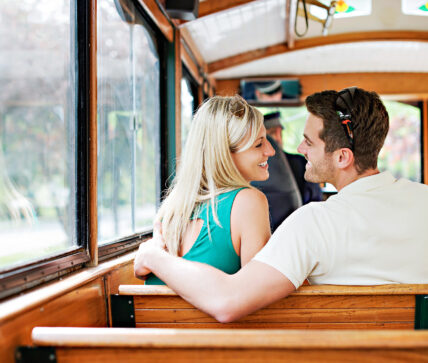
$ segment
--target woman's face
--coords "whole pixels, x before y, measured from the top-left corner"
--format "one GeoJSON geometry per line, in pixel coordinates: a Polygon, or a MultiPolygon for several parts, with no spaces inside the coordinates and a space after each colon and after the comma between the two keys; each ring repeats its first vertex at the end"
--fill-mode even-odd
{"type": "MultiPolygon", "coordinates": [[[[269,176],[268,167],[268,158],[274,155],[275,151],[270,143],[266,138],[266,130],[264,126],[262,126],[256,139],[250,148],[244,151],[232,153],[232,158],[235,165],[242,175],[248,182],[253,181],[262,181],[267,180],[269,176]]],[[[245,143],[244,139],[243,145],[245,143]]]]}

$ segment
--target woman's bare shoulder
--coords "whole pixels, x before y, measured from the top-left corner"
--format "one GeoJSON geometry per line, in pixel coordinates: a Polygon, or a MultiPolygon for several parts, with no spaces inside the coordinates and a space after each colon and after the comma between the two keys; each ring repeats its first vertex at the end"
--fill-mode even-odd
{"type": "Polygon", "coordinates": [[[238,192],[238,193],[233,204],[233,209],[237,209],[245,213],[245,211],[249,212],[251,210],[255,208],[264,208],[268,209],[268,204],[267,199],[264,193],[255,188],[245,188],[238,192]]]}

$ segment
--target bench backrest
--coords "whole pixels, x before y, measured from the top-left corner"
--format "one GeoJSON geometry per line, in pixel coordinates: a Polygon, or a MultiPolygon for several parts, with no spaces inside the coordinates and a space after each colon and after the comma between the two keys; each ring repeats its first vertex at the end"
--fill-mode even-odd
{"type": "Polygon", "coordinates": [[[320,362],[343,361],[351,362],[364,360],[380,362],[393,361],[428,361],[428,331],[420,331],[398,330],[394,331],[354,330],[343,331],[331,330],[265,330],[262,335],[259,330],[245,330],[227,329],[223,330],[203,329],[170,329],[84,328],[34,328],[32,334],[33,342],[39,347],[33,348],[20,347],[17,354],[22,357],[28,356],[28,351],[40,349],[50,349],[50,354],[58,363],[65,362],[143,362],[162,361],[187,362],[191,361],[240,362],[248,361],[255,362],[282,362],[287,359],[299,362],[315,361],[320,362]]]}
{"type": "Polygon", "coordinates": [[[428,285],[399,285],[368,286],[335,286],[331,285],[313,286],[303,286],[289,296],[235,322],[226,324],[219,323],[211,317],[192,306],[166,286],[145,286],[123,285],[119,287],[119,295],[111,297],[112,326],[139,327],[196,328],[242,328],[295,329],[411,329],[428,328],[428,285]]]}

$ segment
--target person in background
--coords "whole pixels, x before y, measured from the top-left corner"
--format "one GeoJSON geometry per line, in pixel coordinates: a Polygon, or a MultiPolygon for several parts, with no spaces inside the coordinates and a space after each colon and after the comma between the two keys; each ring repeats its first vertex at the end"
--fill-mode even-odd
{"type": "Polygon", "coordinates": [[[306,181],[304,178],[306,161],[304,157],[300,155],[287,153],[282,149],[283,145],[282,131],[283,127],[280,121],[280,112],[274,112],[264,115],[264,123],[268,138],[275,150],[275,155],[269,160],[270,170],[270,175],[269,180],[253,182],[252,184],[263,192],[268,199],[271,222],[271,228],[272,232],[293,212],[299,207],[312,201],[322,201],[322,192],[319,184],[306,181]]]}
{"type": "Polygon", "coordinates": [[[257,101],[272,103],[278,102],[282,100],[283,96],[281,84],[281,81],[277,80],[275,81],[261,82],[255,86],[255,96],[257,101]]]}
{"type": "MultiPolygon", "coordinates": [[[[197,111],[192,122],[178,171],[170,189],[157,214],[156,219],[162,222],[162,233],[168,241],[167,250],[172,256],[180,256],[187,260],[201,262],[211,265],[229,274],[235,273],[253,257],[264,245],[270,237],[268,206],[266,198],[260,191],[250,185],[250,181],[266,180],[269,176],[267,159],[275,153],[267,139],[262,114],[239,96],[229,97],[216,96],[206,101],[197,111]]],[[[164,284],[152,273],[146,280],[146,284],[164,284]]]]}

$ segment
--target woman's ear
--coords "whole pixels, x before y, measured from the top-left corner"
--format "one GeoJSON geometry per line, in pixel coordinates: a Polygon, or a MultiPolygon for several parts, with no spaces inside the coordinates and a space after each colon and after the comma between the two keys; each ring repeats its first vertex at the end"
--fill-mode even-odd
{"type": "Polygon", "coordinates": [[[354,156],[352,151],[348,148],[342,148],[338,150],[337,149],[336,159],[337,167],[341,169],[345,169],[349,167],[354,165],[354,156]]]}

